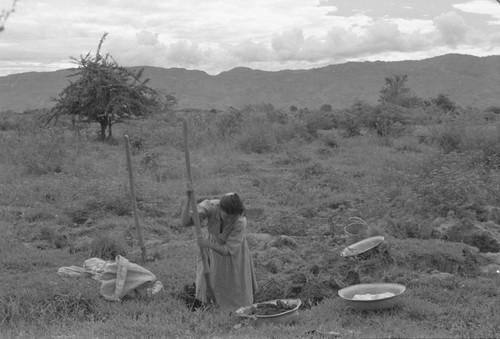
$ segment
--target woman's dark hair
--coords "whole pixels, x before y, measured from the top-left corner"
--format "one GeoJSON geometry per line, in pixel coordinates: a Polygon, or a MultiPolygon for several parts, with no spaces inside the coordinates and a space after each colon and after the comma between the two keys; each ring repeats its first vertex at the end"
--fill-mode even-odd
{"type": "Polygon", "coordinates": [[[228,214],[232,215],[236,214],[243,215],[245,211],[245,208],[243,203],[241,199],[237,193],[228,193],[221,198],[219,204],[220,208],[228,214]]]}

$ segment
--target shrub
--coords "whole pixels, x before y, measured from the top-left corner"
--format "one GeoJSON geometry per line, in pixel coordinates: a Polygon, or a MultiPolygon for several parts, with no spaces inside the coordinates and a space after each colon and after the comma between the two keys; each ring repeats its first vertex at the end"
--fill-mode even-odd
{"type": "Polygon", "coordinates": [[[330,130],[326,131],[318,131],[319,138],[323,143],[325,145],[331,148],[335,148],[339,147],[338,139],[339,137],[338,132],[335,130],[330,130]]]}
{"type": "Polygon", "coordinates": [[[146,146],[146,142],[145,139],[139,136],[133,136],[130,136],[129,141],[131,149],[131,153],[134,155],[136,155],[140,153],[145,147],[146,146]]]}
{"type": "Polygon", "coordinates": [[[367,127],[372,129],[380,136],[401,136],[406,130],[403,126],[407,124],[407,115],[409,115],[410,110],[401,106],[386,103],[381,105],[380,105],[374,110],[372,115],[366,118],[367,127]]]}
{"type": "Polygon", "coordinates": [[[451,124],[445,124],[444,128],[437,132],[434,137],[437,144],[442,151],[447,154],[454,151],[458,151],[461,143],[463,139],[465,132],[464,128],[457,125],[451,124]]]}
{"type": "Polygon", "coordinates": [[[286,124],[273,124],[274,133],[277,143],[280,144],[287,142],[291,140],[310,140],[310,135],[305,125],[302,121],[292,121],[286,124]]]}
{"type": "Polygon", "coordinates": [[[362,128],[360,120],[357,119],[351,116],[345,116],[344,118],[339,121],[339,127],[344,130],[344,136],[347,137],[353,137],[361,134],[361,128],[362,128]]]}
{"type": "Polygon", "coordinates": [[[316,111],[312,111],[314,112],[309,112],[304,115],[303,120],[309,133],[315,136],[318,130],[327,130],[336,127],[335,120],[334,116],[332,112],[316,111]]]}
{"type": "Polygon", "coordinates": [[[406,137],[402,137],[404,138],[394,140],[393,145],[396,150],[400,152],[407,153],[422,153],[421,145],[419,145],[418,141],[413,138],[406,137]]]}
{"type": "Polygon", "coordinates": [[[159,166],[159,157],[157,153],[155,152],[146,152],[143,156],[140,162],[142,167],[146,169],[157,169],[159,166]]]}
{"type": "Polygon", "coordinates": [[[243,119],[243,116],[240,110],[230,109],[226,112],[218,113],[215,117],[215,124],[218,134],[223,140],[240,132],[241,127],[243,119]]]}
{"type": "Polygon", "coordinates": [[[429,239],[433,236],[433,229],[430,221],[424,220],[411,216],[407,216],[400,219],[396,219],[390,218],[387,221],[387,232],[397,238],[404,239],[408,238],[429,239]]]}
{"type": "Polygon", "coordinates": [[[243,131],[238,138],[237,142],[240,149],[245,152],[250,153],[259,153],[259,154],[272,152],[275,148],[277,144],[276,138],[272,127],[266,119],[262,117],[254,117],[244,123],[243,131]]]}
{"type": "Polygon", "coordinates": [[[15,121],[3,118],[4,119],[0,120],[0,131],[18,130],[19,129],[21,125],[20,122],[15,121]]]}
{"type": "Polygon", "coordinates": [[[489,169],[496,169],[500,168],[500,135],[498,135],[498,128],[495,126],[491,126],[480,126],[476,128],[471,127],[467,129],[467,134],[460,144],[460,151],[465,152],[475,153],[478,160],[489,169]]]}
{"type": "Polygon", "coordinates": [[[466,153],[462,154],[455,152],[443,155],[435,156],[423,163],[417,180],[414,185],[414,189],[418,196],[420,203],[420,207],[425,212],[435,216],[446,216],[449,211],[453,211],[460,214],[466,214],[468,209],[487,204],[493,204],[498,200],[496,197],[499,192],[495,191],[495,185],[490,185],[490,176],[483,166],[477,163],[475,154],[466,153]]]}

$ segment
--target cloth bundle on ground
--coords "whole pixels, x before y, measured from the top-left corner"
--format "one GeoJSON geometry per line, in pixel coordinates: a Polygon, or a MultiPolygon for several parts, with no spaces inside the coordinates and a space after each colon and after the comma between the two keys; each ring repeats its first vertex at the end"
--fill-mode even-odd
{"type": "Polygon", "coordinates": [[[92,258],[85,261],[83,268],[75,266],[63,267],[58,270],[58,274],[75,277],[91,277],[101,282],[101,294],[106,300],[113,301],[119,301],[126,296],[131,296],[152,297],[163,288],[162,284],[153,273],[139,265],[131,262],[124,257],[118,255],[113,262],[105,261],[98,258],[92,258]]]}
{"type": "MultiPolygon", "coordinates": [[[[153,273],[139,265],[132,263],[127,259],[119,255],[116,258],[114,263],[112,263],[106,267],[101,277],[101,293],[105,299],[112,301],[118,301],[127,295],[135,296],[139,295],[143,297],[150,297],[156,293],[154,289],[157,278],[153,273]]],[[[155,288],[159,288],[158,283],[155,288]]]]}
{"type": "Polygon", "coordinates": [[[78,266],[74,266],[64,267],[59,268],[57,274],[62,276],[75,277],[90,277],[94,279],[99,281],[105,269],[108,265],[112,263],[111,261],[106,261],[102,259],[98,258],[90,258],[85,260],[82,267],[78,266]]]}

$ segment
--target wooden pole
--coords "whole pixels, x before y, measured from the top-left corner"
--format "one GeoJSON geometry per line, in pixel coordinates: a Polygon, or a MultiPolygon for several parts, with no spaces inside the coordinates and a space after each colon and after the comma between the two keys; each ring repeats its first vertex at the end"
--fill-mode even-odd
{"type": "MultiPolygon", "coordinates": [[[[200,247],[200,254],[202,259],[203,269],[203,274],[205,278],[207,290],[207,294],[206,296],[209,303],[216,305],[216,301],[214,291],[211,285],[210,276],[210,270],[206,251],[200,247]]],[[[190,162],[188,129],[187,120],[184,118],[183,123],[184,149],[186,164],[187,175],[187,179],[194,188],[193,183],[191,166],[190,162]]],[[[201,226],[194,192],[189,197],[191,205],[192,217],[195,227],[196,234],[198,239],[203,237],[201,230],[201,226]]]]}
{"type": "Polygon", "coordinates": [[[129,176],[129,181],[132,207],[135,225],[136,229],[141,252],[142,263],[145,263],[147,259],[146,247],[145,247],[139,221],[137,209],[137,204],[135,192],[135,187],[132,168],[130,151],[129,140],[128,135],[124,135],[125,146],[126,154],[127,167],[129,176]]]}

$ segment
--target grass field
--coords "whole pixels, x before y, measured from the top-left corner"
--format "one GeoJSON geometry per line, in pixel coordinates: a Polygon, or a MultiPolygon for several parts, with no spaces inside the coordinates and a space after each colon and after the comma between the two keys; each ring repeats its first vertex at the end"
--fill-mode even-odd
{"type": "Polygon", "coordinates": [[[453,213],[458,218],[471,218],[465,203],[500,206],[500,178],[497,172],[498,136],[479,133],[461,140],[456,152],[443,152],[451,137],[440,129],[441,137],[424,142],[409,129],[398,136],[378,136],[370,131],[348,138],[333,131],[312,132],[302,120],[280,121],[259,115],[243,121],[239,130],[222,118],[214,125],[209,113],[191,113],[190,118],[193,172],[197,197],[217,197],[226,192],[240,192],[247,207],[249,241],[261,289],[256,299],[297,297],[303,301],[299,319],[294,325],[237,326],[241,323],[233,314],[201,309],[190,311],[178,296],[185,286],[194,282],[194,268],[197,251],[194,230],[180,228],[179,220],[186,178],[180,121],[159,116],[114,127],[116,139],[109,143],[95,141],[95,125],[73,131],[66,125],[39,128],[25,115],[23,125],[0,131],[0,232],[0,338],[323,338],[322,332],[334,331],[342,338],[394,337],[403,338],[500,338],[500,275],[478,248],[436,238],[432,223],[453,213]],[[118,253],[139,264],[141,257],[132,215],[122,134],[130,135],[139,218],[150,259],[144,265],[164,284],[164,290],[151,299],[128,299],[118,303],[107,302],[99,294],[100,283],[92,279],[57,276],[58,267],[81,266],[87,258],[98,256],[111,261],[118,253]],[[347,309],[337,294],[338,289],[359,282],[392,282],[406,285],[402,306],[385,311],[361,312],[347,309]],[[356,216],[369,224],[368,235],[384,235],[386,240],[373,256],[354,259],[341,258],[339,252],[357,239],[346,236],[343,229],[356,216]]]}

